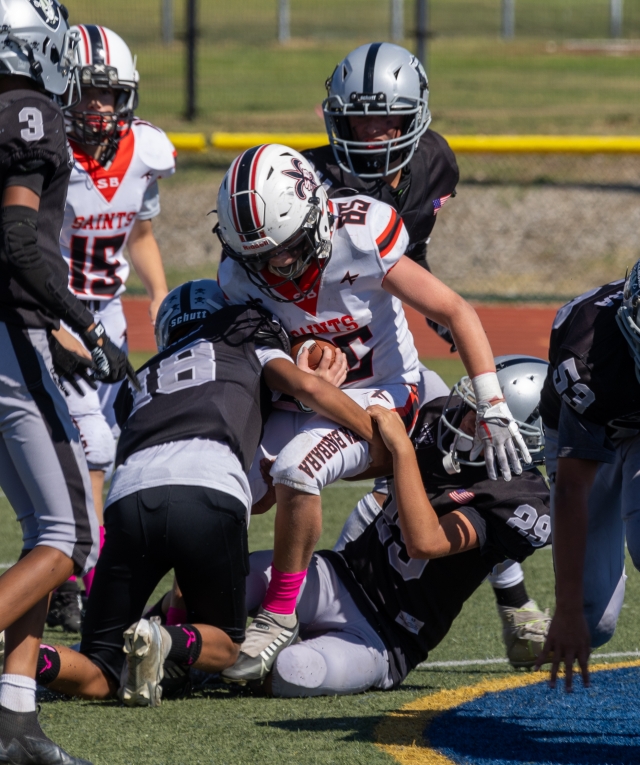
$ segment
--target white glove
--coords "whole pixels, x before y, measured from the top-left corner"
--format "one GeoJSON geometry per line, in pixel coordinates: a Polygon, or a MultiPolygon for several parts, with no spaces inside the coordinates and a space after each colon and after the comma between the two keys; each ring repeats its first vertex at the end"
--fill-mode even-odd
{"type": "Polygon", "coordinates": [[[501,473],[505,481],[511,481],[510,463],[514,473],[519,476],[522,472],[522,467],[516,449],[516,444],[525,463],[530,464],[532,460],[523,438],[506,402],[502,401],[492,405],[488,400],[477,404],[476,429],[476,436],[470,456],[471,460],[475,460],[484,448],[484,459],[490,480],[497,480],[497,475],[495,463],[496,459],[501,473]]]}

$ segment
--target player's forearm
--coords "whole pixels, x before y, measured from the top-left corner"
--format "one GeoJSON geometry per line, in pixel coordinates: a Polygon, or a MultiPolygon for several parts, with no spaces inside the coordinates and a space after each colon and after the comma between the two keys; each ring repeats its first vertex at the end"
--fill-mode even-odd
{"type": "Polygon", "coordinates": [[[340,390],[321,379],[310,374],[306,374],[309,379],[300,386],[296,398],[316,412],[353,431],[369,443],[373,437],[373,426],[370,416],[357,404],[340,390]]]}
{"type": "Polygon", "coordinates": [[[165,274],[160,251],[152,229],[151,221],[137,221],[129,239],[128,246],[132,264],[136,273],[142,282],[145,289],[152,301],[165,296],[168,291],[165,274]]]}

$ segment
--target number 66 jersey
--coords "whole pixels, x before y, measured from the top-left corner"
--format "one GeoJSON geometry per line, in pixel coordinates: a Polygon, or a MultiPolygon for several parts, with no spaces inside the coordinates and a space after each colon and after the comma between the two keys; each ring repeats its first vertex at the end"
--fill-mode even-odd
{"type": "Polygon", "coordinates": [[[140,120],[134,120],[131,129],[120,141],[114,159],[105,167],[85,153],[72,141],[74,164],[69,183],[64,221],[60,238],[61,251],[69,266],[71,291],[82,299],[108,300],[123,293],[130,268],[124,256],[124,249],[136,219],[150,219],[159,213],[159,202],[155,184],[158,179],[171,175],[175,170],[175,150],[164,132],[152,125],[140,120]]]}
{"type": "MultiPolygon", "coordinates": [[[[402,219],[392,207],[368,197],[358,195],[329,201],[330,210],[336,218],[332,236],[332,254],[317,284],[308,294],[293,302],[279,302],[265,294],[251,282],[242,266],[230,258],[225,259],[220,266],[218,280],[227,298],[232,303],[258,303],[277,315],[292,337],[313,334],[340,347],[347,356],[349,371],[343,388],[376,388],[397,384],[417,384],[419,380],[418,357],[401,302],[383,289],[383,282],[387,274],[405,253],[409,239],[402,219]]],[[[305,292],[318,276],[317,266],[312,263],[299,280],[300,289],[305,292]]],[[[288,281],[279,291],[288,300],[295,299],[296,285],[288,281]]],[[[268,283],[279,283],[281,279],[266,268],[260,273],[268,283]]]]}

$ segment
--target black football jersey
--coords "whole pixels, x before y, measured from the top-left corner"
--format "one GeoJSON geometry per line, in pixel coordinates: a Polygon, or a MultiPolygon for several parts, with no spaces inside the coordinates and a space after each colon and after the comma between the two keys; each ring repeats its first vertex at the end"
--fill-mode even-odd
{"type": "Polygon", "coordinates": [[[263,425],[271,409],[271,392],[264,382],[261,365],[255,353],[255,346],[268,346],[289,352],[288,338],[275,318],[253,308],[239,305],[223,308],[206,320],[202,327],[155,356],[138,371],[142,392],[135,391],[128,385],[123,385],[116,398],[115,407],[118,423],[122,429],[117,449],[116,465],[120,465],[133,453],[155,445],[183,440],[200,438],[226,443],[240,460],[244,470],[248,471],[262,436],[263,425]]]}
{"type": "Polygon", "coordinates": [[[562,406],[569,407],[573,415],[597,426],[604,426],[607,436],[612,439],[636,436],[640,431],[640,385],[636,377],[634,362],[627,343],[616,321],[616,313],[622,302],[624,280],[618,280],[581,295],[561,308],[556,315],[551,333],[549,357],[550,365],[541,396],[541,413],[545,426],[558,430],[562,406]]]}
{"type": "Polygon", "coordinates": [[[391,205],[401,213],[410,238],[410,243],[406,255],[425,266],[427,242],[435,225],[437,212],[448,197],[454,194],[459,178],[459,171],[454,154],[444,138],[433,130],[427,130],[420,140],[418,146],[409,163],[405,168],[398,188],[394,189],[382,179],[363,179],[344,171],[337,165],[332,148],[328,145],[302,152],[311,163],[330,198],[336,196],[344,196],[344,188],[350,188],[391,205]]]}
{"type": "MultiPolygon", "coordinates": [[[[6,180],[10,175],[39,171],[45,175],[38,216],[38,246],[52,272],[59,272],[61,283],[68,283],[68,268],[60,252],[59,238],[63,220],[68,182],[72,166],[72,158],[66,137],[64,118],[59,106],[47,96],[36,91],[19,89],[0,94],[0,194],[4,191],[6,180]]],[[[0,282],[0,321],[36,328],[58,327],[59,320],[17,283],[9,273],[3,273],[0,282]]]]}
{"type": "Polygon", "coordinates": [[[549,491],[542,476],[535,469],[526,471],[509,482],[489,480],[485,468],[463,466],[460,474],[448,475],[442,465],[442,454],[437,446],[437,429],[445,398],[439,398],[422,407],[412,436],[422,477],[428,496],[439,517],[456,510],[468,517],[478,534],[479,548],[434,560],[410,559],[401,532],[392,488],[384,509],[360,537],[347,544],[342,553],[322,552],[328,557],[364,614],[377,628],[388,650],[392,675],[396,685],[441,642],[466,601],[480,585],[496,564],[508,559],[522,561],[538,548],[550,543],[549,491]]]}

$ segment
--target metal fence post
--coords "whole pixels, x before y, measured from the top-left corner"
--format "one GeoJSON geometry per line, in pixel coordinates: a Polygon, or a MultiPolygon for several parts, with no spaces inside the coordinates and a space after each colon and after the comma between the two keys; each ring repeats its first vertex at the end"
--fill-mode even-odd
{"type": "Polygon", "coordinates": [[[173,0],[161,0],[162,37],[163,43],[167,45],[172,43],[174,39],[173,0]]]}
{"type": "Polygon", "coordinates": [[[290,39],[290,4],[289,0],[278,0],[278,42],[282,44],[288,42],[290,39]]]}
{"type": "Polygon", "coordinates": [[[428,71],[428,52],[427,48],[429,21],[428,4],[428,0],[417,0],[416,5],[416,54],[418,59],[423,65],[426,71],[428,71]]]}
{"type": "Polygon", "coordinates": [[[390,33],[391,39],[395,42],[400,42],[404,40],[404,0],[390,0],[390,33]]]}
{"type": "Polygon", "coordinates": [[[624,0],[610,0],[610,36],[613,38],[620,38],[622,35],[623,13],[623,6],[624,0]]]}
{"type": "Polygon", "coordinates": [[[197,111],[196,96],[197,85],[196,80],[196,56],[197,34],[197,0],[187,0],[186,9],[187,13],[186,26],[186,54],[187,58],[186,67],[187,82],[186,85],[187,99],[185,116],[187,120],[194,120],[197,111]]]}
{"type": "Polygon", "coordinates": [[[501,31],[503,39],[513,39],[515,35],[515,0],[502,0],[501,5],[501,31]]]}

